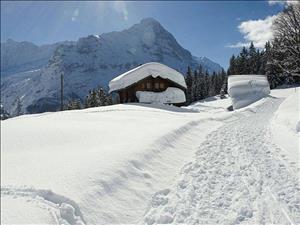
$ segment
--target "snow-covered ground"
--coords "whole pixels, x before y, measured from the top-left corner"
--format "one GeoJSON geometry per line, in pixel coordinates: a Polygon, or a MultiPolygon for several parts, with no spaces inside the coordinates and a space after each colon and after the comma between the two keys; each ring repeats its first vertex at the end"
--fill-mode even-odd
{"type": "Polygon", "coordinates": [[[183,108],[136,104],[117,105],[83,110],[21,116],[1,122],[1,224],[21,223],[82,224],[151,223],[156,222],[166,223],[175,222],[182,222],[190,224],[229,223],[300,223],[300,188],[298,183],[299,171],[295,165],[287,160],[285,151],[282,146],[277,145],[277,139],[271,131],[278,115],[287,108],[300,111],[290,106],[289,101],[294,101],[295,88],[272,91],[270,96],[243,109],[232,111],[226,110],[231,104],[230,99],[210,98],[183,108]]]}
{"type": "Polygon", "coordinates": [[[300,146],[300,93],[299,88],[284,88],[286,89],[272,91],[272,96],[279,98],[284,96],[286,98],[283,102],[279,107],[274,116],[271,122],[271,128],[273,139],[277,145],[281,147],[290,162],[294,163],[300,167],[300,154],[299,150],[300,146]]]}

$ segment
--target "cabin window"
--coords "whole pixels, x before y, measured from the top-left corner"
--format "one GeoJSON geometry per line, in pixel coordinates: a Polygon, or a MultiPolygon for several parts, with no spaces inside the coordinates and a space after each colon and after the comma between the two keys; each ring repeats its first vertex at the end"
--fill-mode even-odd
{"type": "Polygon", "coordinates": [[[151,89],[151,84],[152,83],[148,82],[146,84],[147,89],[151,89]]]}
{"type": "Polygon", "coordinates": [[[155,82],[155,89],[159,89],[159,83],[157,82],[155,82]]]}
{"type": "Polygon", "coordinates": [[[145,90],[145,84],[143,82],[141,86],[143,90],[144,88],[145,90]]]}
{"type": "Polygon", "coordinates": [[[160,85],[159,83],[160,89],[164,89],[164,83],[160,83],[160,85]]]}

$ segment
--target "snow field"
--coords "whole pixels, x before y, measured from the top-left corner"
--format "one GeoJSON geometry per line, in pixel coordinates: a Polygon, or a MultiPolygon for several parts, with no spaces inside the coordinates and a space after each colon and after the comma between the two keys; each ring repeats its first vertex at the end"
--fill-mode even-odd
{"type": "Polygon", "coordinates": [[[284,136],[289,137],[291,132],[286,133],[279,138],[274,136],[273,122],[278,122],[276,115],[281,116],[286,111],[284,118],[289,120],[292,128],[296,125],[294,116],[298,109],[290,102],[295,100],[293,89],[272,90],[271,96],[260,100],[245,108],[229,112],[230,98],[222,99],[214,97],[180,108],[163,105],[132,104],[118,105],[81,110],[21,116],[1,122],[1,224],[27,223],[50,224],[143,224],[164,223],[207,224],[300,224],[300,204],[299,169],[296,164],[288,160],[288,149],[278,145],[284,136]]]}
{"type": "MultiPolygon", "coordinates": [[[[80,217],[81,221],[88,224],[105,223],[134,223],[140,220],[146,209],[148,201],[153,193],[169,184],[178,175],[180,167],[192,158],[195,151],[194,139],[203,140],[207,134],[222,125],[222,114],[218,114],[219,121],[210,119],[210,113],[203,113],[201,118],[198,114],[189,109],[181,109],[176,107],[135,104],[129,104],[83,110],[22,116],[2,122],[1,167],[2,174],[1,179],[1,200],[3,207],[12,212],[10,198],[7,194],[7,190],[15,195],[14,202],[23,201],[23,194],[26,189],[32,189],[35,196],[40,197],[42,203],[31,201],[30,205],[33,211],[42,204],[52,209],[44,214],[52,219],[51,211],[61,212],[60,207],[65,203],[76,209],[74,213],[74,218],[80,217]],[[61,196],[59,202],[45,197],[37,190],[48,190],[56,196],[61,196]]],[[[14,217],[3,216],[1,223],[15,223],[14,217]]],[[[70,215],[67,220],[59,213],[54,213],[57,221],[62,220],[70,221],[70,215]]],[[[26,217],[27,210],[20,210],[20,217],[26,217]]],[[[40,224],[45,222],[41,217],[40,224]]],[[[31,194],[25,199],[31,199],[31,194]]]]}

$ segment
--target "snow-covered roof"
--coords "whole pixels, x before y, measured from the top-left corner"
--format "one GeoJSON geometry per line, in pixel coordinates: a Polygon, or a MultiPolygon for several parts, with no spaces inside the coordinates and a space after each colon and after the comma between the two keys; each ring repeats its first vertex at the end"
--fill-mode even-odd
{"type": "Polygon", "coordinates": [[[186,85],[185,80],[183,75],[177,71],[167,66],[160,63],[154,62],[149,62],[133,69],[120,75],[109,82],[109,92],[122,89],[127,87],[149,76],[151,76],[155,78],[159,76],[160,77],[166,79],[168,79],[176,83],[185,88],[186,88],[186,85]]]}

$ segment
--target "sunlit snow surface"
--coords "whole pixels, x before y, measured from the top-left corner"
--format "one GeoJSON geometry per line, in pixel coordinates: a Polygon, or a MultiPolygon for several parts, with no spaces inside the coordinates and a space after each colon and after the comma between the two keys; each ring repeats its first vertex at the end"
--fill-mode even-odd
{"type": "MultiPolygon", "coordinates": [[[[294,95],[299,89],[287,88],[272,91],[270,96],[240,110],[228,111],[231,102],[230,98],[222,99],[212,97],[183,108],[162,105],[146,104],[126,104],[72,111],[27,115],[1,121],[1,224],[21,223],[50,224],[110,224],[168,222],[194,224],[222,221],[241,223],[299,223],[299,195],[299,188],[295,166],[285,156],[288,149],[283,149],[276,144],[291,135],[287,132],[279,138],[273,136],[271,123],[274,115],[281,115],[287,119],[291,114],[281,112],[288,108],[296,114],[300,110],[295,107],[290,107],[289,101],[294,101],[294,95]],[[177,202],[179,196],[183,201],[177,202]]],[[[300,118],[291,120],[289,127],[296,127],[300,118]]]]}

